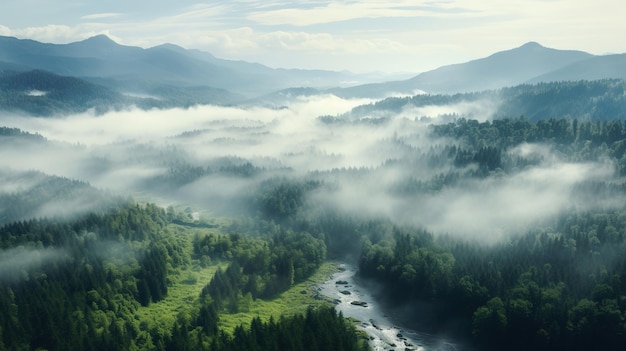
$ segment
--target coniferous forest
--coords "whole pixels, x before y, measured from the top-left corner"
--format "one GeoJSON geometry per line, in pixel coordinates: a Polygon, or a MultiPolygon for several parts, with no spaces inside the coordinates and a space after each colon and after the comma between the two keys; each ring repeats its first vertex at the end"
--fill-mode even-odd
{"type": "MultiPolygon", "coordinates": [[[[508,100],[496,118],[477,118],[476,111],[421,115],[425,100],[458,104],[469,96],[477,100],[484,95],[420,96],[366,105],[333,116],[300,112],[307,128],[295,129],[292,112],[281,109],[230,109],[177,111],[180,124],[190,115],[193,122],[178,129],[175,123],[161,130],[96,142],[70,142],[70,122],[44,118],[50,125],[23,123],[32,130],[9,127],[0,129],[3,162],[0,183],[0,350],[368,350],[372,346],[361,321],[346,318],[333,305],[333,298],[320,296],[318,286],[337,271],[337,261],[357,267],[357,278],[404,327],[451,340],[460,350],[621,350],[626,343],[626,126],[622,117],[623,82],[605,81],[522,86],[497,92],[508,100]],[[541,101],[588,93],[594,96],[579,100],[579,116],[560,105],[540,110],[541,101]],[[193,113],[219,116],[204,120],[193,113]]],[[[108,130],[106,114],[88,122],[100,124],[94,138],[118,128],[119,119],[108,130]]]]}

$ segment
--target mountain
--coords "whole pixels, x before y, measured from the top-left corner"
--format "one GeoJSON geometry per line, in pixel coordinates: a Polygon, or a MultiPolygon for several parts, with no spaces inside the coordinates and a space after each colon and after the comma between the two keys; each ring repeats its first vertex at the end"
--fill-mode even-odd
{"type": "Polygon", "coordinates": [[[232,92],[252,97],[295,86],[327,87],[342,86],[348,81],[362,81],[363,77],[347,72],[340,72],[316,70],[276,69],[253,63],[219,59],[209,54],[196,50],[188,50],[172,44],[166,44],[146,49],[118,44],[106,36],[100,35],[81,41],[68,44],[48,44],[35,41],[0,36],[0,70],[16,71],[43,70],[65,76],[71,76],[87,79],[97,79],[99,83],[119,87],[127,84],[133,87],[135,93],[145,93],[137,89],[168,86],[183,87],[202,86],[228,90],[232,92]]]}
{"type": "Polygon", "coordinates": [[[39,70],[17,73],[0,73],[0,110],[22,113],[39,116],[50,116],[58,114],[83,112],[92,108],[100,112],[111,109],[120,108],[131,103],[131,99],[127,98],[121,94],[109,88],[91,83],[74,77],[66,77],[39,70]]]}
{"type": "Polygon", "coordinates": [[[565,66],[561,68],[534,78],[528,81],[532,83],[550,81],[594,80],[615,78],[622,79],[626,79],[626,54],[612,54],[614,55],[595,56],[588,59],[576,62],[565,66]]]}
{"type": "Polygon", "coordinates": [[[289,89],[305,87],[308,94],[326,94],[331,93],[341,97],[352,98],[356,97],[379,98],[401,95],[411,96],[419,93],[442,94],[473,92],[538,82],[587,80],[611,78],[626,78],[626,54],[618,55],[596,56],[580,51],[547,48],[535,42],[530,42],[514,49],[498,52],[486,57],[463,63],[444,66],[407,79],[381,83],[361,84],[363,82],[382,81],[378,75],[356,75],[351,73],[317,70],[275,69],[256,63],[219,59],[209,53],[197,50],[189,50],[173,44],[165,44],[146,49],[118,44],[106,36],[101,35],[69,44],[49,44],[0,36],[0,72],[46,71],[62,76],[76,77],[110,89],[125,96],[150,98],[149,107],[189,106],[202,103],[218,104],[249,103],[263,102],[278,107],[284,99],[303,92],[289,89]]]}
{"type": "Polygon", "coordinates": [[[158,108],[188,107],[200,104],[227,105],[243,100],[242,96],[234,94],[222,89],[203,86],[187,87],[179,87],[164,85],[147,85],[140,82],[135,85],[118,83],[118,86],[110,86],[74,77],[62,76],[50,72],[39,70],[34,70],[23,72],[0,72],[0,110],[30,115],[47,117],[72,113],[79,113],[93,109],[97,115],[113,110],[118,110],[135,106],[143,109],[158,108]],[[129,90],[142,90],[144,94],[120,93],[129,90]]]}
{"type": "Polygon", "coordinates": [[[375,84],[369,84],[343,89],[336,89],[335,92],[343,96],[357,96],[382,97],[394,94],[405,94],[412,95],[420,91],[430,93],[459,93],[495,89],[524,83],[536,77],[585,60],[595,56],[581,51],[561,50],[547,48],[535,42],[529,42],[517,48],[495,53],[487,57],[463,63],[444,66],[431,71],[425,72],[407,80],[375,84]]]}

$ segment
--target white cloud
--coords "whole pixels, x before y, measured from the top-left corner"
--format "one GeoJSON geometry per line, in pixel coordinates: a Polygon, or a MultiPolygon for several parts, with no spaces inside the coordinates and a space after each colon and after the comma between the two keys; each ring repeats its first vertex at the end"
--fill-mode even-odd
{"type": "Polygon", "coordinates": [[[113,18],[122,16],[122,14],[120,13],[96,13],[98,14],[93,14],[82,16],[81,19],[92,20],[97,20],[102,19],[113,18]]]}
{"type": "Polygon", "coordinates": [[[304,8],[296,6],[289,8],[283,8],[270,11],[260,11],[250,13],[247,18],[264,25],[279,25],[308,26],[316,24],[346,21],[356,19],[389,18],[434,17],[449,17],[450,12],[441,10],[455,9],[449,3],[439,4],[430,3],[429,6],[423,6],[428,2],[404,1],[394,2],[380,1],[339,2],[330,1],[317,6],[304,8]]]}
{"type": "MultiPolygon", "coordinates": [[[[94,7],[54,3],[55,9],[64,6],[68,11],[67,17],[31,17],[26,27],[17,28],[15,21],[0,27],[0,34],[57,43],[64,43],[84,39],[95,34],[108,34],[121,44],[148,47],[170,42],[186,47],[209,51],[219,57],[264,63],[273,67],[299,68],[348,69],[355,71],[397,71],[420,72],[447,64],[463,62],[517,46],[529,41],[537,41],[549,47],[584,50],[597,54],[626,51],[626,47],[611,34],[626,31],[626,22],[622,19],[626,4],[607,0],[591,2],[581,0],[565,1],[526,0],[522,2],[510,0],[492,1],[410,1],[393,2],[372,0],[355,2],[323,1],[297,2],[263,2],[251,1],[200,3],[188,6],[189,1],[176,6],[156,1],[141,11],[130,11],[134,6],[123,7],[118,4],[94,7]]],[[[0,5],[0,13],[17,8],[24,5],[0,5]]]]}
{"type": "Polygon", "coordinates": [[[121,42],[121,39],[111,33],[104,24],[81,24],[76,26],[60,25],[47,25],[39,27],[31,27],[15,29],[3,26],[0,26],[0,35],[16,37],[22,39],[31,39],[47,43],[63,44],[86,39],[97,35],[104,34],[110,37],[114,40],[121,42]]]}

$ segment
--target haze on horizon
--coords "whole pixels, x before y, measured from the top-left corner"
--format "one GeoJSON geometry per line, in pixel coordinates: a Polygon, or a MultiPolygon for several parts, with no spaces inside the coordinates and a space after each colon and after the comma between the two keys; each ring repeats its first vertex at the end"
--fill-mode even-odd
{"type": "Polygon", "coordinates": [[[615,33],[626,32],[626,22],[622,19],[626,3],[604,0],[592,2],[581,0],[526,0],[522,2],[509,0],[471,2],[456,0],[435,1],[426,0],[391,2],[370,0],[366,1],[221,1],[201,2],[185,0],[177,1],[128,2],[117,0],[104,2],[68,1],[43,2],[38,0],[0,3],[0,35],[53,43],[67,43],[84,39],[99,34],[106,34],[120,44],[147,47],[168,43],[209,52],[218,57],[262,63],[271,67],[340,70],[358,72],[405,72],[418,73],[449,64],[464,62],[534,41],[551,48],[583,50],[593,54],[619,53],[626,52],[626,44],[616,40],[615,33]]]}

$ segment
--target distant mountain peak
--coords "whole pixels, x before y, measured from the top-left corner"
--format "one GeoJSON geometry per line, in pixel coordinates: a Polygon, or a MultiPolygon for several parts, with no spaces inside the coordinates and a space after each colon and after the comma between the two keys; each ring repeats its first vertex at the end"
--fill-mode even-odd
{"type": "Polygon", "coordinates": [[[519,47],[522,48],[532,49],[535,48],[546,48],[540,44],[539,43],[534,41],[531,41],[526,43],[519,47]]]}
{"type": "Polygon", "coordinates": [[[173,44],[169,43],[165,43],[154,47],[152,48],[158,49],[156,48],[167,49],[181,52],[186,51],[186,49],[178,45],[173,44]]]}
{"type": "Polygon", "coordinates": [[[100,34],[86,39],[81,42],[84,43],[91,43],[101,45],[118,45],[117,43],[108,36],[104,34],[100,34]]]}

